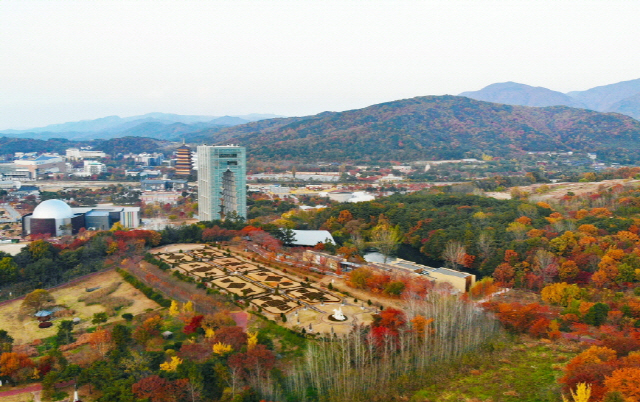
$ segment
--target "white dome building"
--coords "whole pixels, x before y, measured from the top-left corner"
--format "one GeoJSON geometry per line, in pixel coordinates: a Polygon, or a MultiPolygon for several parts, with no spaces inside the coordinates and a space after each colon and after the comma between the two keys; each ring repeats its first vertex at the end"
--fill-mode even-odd
{"type": "Polygon", "coordinates": [[[74,233],[84,223],[84,219],[75,214],[69,205],[62,200],[54,199],[43,201],[38,205],[32,214],[23,217],[23,232],[28,235],[33,234],[47,234],[53,236],[60,236],[74,233]]]}
{"type": "Polygon", "coordinates": [[[61,200],[55,199],[51,199],[43,202],[38,205],[33,212],[32,219],[71,219],[74,215],[71,208],[68,204],[61,200]]]}
{"type": "Polygon", "coordinates": [[[140,207],[114,206],[82,207],[72,208],[64,201],[57,199],[52,199],[41,202],[31,214],[24,215],[22,220],[23,230],[23,237],[35,234],[47,235],[56,237],[64,235],[75,234],[82,228],[94,230],[109,230],[115,222],[119,222],[126,228],[137,228],[140,224],[140,207]]]}

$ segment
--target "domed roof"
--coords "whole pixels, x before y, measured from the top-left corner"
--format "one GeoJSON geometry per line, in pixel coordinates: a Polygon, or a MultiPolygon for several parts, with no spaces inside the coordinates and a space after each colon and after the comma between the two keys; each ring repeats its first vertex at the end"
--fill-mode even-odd
{"type": "Polygon", "coordinates": [[[33,213],[32,218],[39,219],[61,219],[72,218],[74,215],[71,209],[68,204],[61,200],[55,199],[50,199],[52,200],[47,200],[39,204],[35,209],[33,213]]]}

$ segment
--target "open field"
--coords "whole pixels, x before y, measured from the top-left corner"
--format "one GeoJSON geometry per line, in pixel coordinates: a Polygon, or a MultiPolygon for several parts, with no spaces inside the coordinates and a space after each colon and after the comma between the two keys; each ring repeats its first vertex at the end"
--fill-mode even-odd
{"type": "Polygon", "coordinates": [[[482,358],[471,361],[459,368],[453,368],[447,377],[434,379],[433,384],[425,389],[418,392],[411,398],[411,402],[452,402],[462,401],[523,402],[560,401],[560,388],[556,380],[563,374],[561,369],[578,351],[578,345],[569,343],[545,343],[544,341],[527,339],[501,345],[499,349],[482,358]]]}
{"type": "MultiPolygon", "coordinates": [[[[150,300],[139,291],[123,280],[121,276],[115,271],[108,271],[91,277],[78,283],[51,292],[57,303],[77,312],[63,319],[81,318],[82,322],[76,326],[76,330],[93,326],[91,319],[94,313],[108,311],[102,304],[95,304],[87,307],[84,302],[79,302],[78,298],[89,295],[84,289],[96,287],[106,288],[121,281],[120,285],[110,296],[133,301],[132,305],[119,310],[116,317],[110,317],[108,321],[119,320],[122,313],[140,314],[148,309],[155,309],[159,307],[154,301],[150,300]]],[[[24,344],[39,339],[55,335],[57,331],[56,319],[52,320],[54,324],[51,328],[43,329],[38,328],[38,321],[32,318],[27,318],[21,322],[18,316],[19,310],[22,300],[17,300],[0,306],[0,328],[6,330],[15,340],[15,344],[24,344]]]]}

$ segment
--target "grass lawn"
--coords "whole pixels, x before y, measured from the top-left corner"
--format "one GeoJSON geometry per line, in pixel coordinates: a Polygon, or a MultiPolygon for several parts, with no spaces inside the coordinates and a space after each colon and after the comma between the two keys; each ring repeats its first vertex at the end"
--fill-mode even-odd
{"type": "MultiPolygon", "coordinates": [[[[76,311],[75,315],[63,319],[71,319],[78,316],[83,322],[74,328],[79,329],[95,326],[91,323],[92,314],[106,311],[105,307],[99,304],[88,306],[83,302],[79,302],[77,298],[88,295],[85,289],[99,286],[103,288],[117,282],[123,282],[112,295],[134,301],[132,305],[121,309],[115,317],[109,317],[109,321],[120,320],[120,315],[124,313],[139,314],[149,309],[157,309],[158,305],[128,283],[115,271],[107,271],[80,282],[51,292],[57,303],[65,306],[76,311]]],[[[0,306],[0,329],[6,330],[15,340],[15,344],[22,344],[29,343],[36,339],[46,338],[55,335],[57,331],[57,322],[62,319],[54,319],[52,327],[45,329],[38,328],[38,321],[32,318],[27,318],[22,321],[17,317],[22,299],[0,306]]]]}
{"type": "Polygon", "coordinates": [[[562,369],[568,360],[578,353],[578,345],[570,344],[546,343],[541,341],[526,339],[504,344],[490,356],[462,367],[459,372],[418,392],[411,398],[411,402],[452,402],[456,401],[473,402],[512,402],[555,402],[561,400],[560,389],[557,380],[562,374],[562,369]]]}

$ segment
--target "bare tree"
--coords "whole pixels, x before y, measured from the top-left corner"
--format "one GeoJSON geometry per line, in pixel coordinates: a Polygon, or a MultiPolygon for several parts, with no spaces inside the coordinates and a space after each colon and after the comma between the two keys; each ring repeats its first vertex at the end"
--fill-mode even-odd
{"type": "Polygon", "coordinates": [[[352,240],[354,245],[358,251],[359,255],[363,255],[367,247],[366,242],[363,237],[360,233],[354,233],[352,236],[352,240]]]}
{"type": "Polygon", "coordinates": [[[535,257],[536,267],[538,272],[541,276],[543,280],[543,283],[547,283],[552,275],[551,276],[551,272],[556,265],[555,256],[550,252],[541,248],[536,250],[535,257]]]}
{"type": "Polygon", "coordinates": [[[464,260],[466,253],[466,248],[460,241],[450,240],[446,245],[442,255],[442,257],[447,263],[447,267],[458,270],[460,266],[464,265],[464,260]]]}
{"type": "MultiPolygon", "coordinates": [[[[288,368],[283,386],[289,395],[300,402],[315,400],[309,393],[310,388],[324,402],[384,400],[395,392],[396,380],[411,372],[410,378],[404,378],[402,382],[405,386],[407,381],[416,381],[415,385],[419,384],[421,376],[437,369],[438,364],[451,361],[480,346],[499,331],[499,325],[493,317],[482,312],[473,303],[460,300],[459,296],[446,292],[433,291],[421,298],[414,295],[411,314],[408,318],[420,316],[429,319],[426,327],[418,331],[410,325],[399,328],[397,333],[374,334],[365,327],[357,326],[346,336],[333,338],[331,342],[310,342],[303,360],[288,368]]],[[[270,391],[261,386],[261,396],[268,400],[278,400],[278,387],[272,387],[270,391]]]]}
{"type": "Polygon", "coordinates": [[[480,255],[482,259],[488,259],[491,254],[493,250],[493,246],[494,242],[492,237],[486,232],[482,232],[479,236],[476,245],[479,251],[480,251],[480,255]]]}

